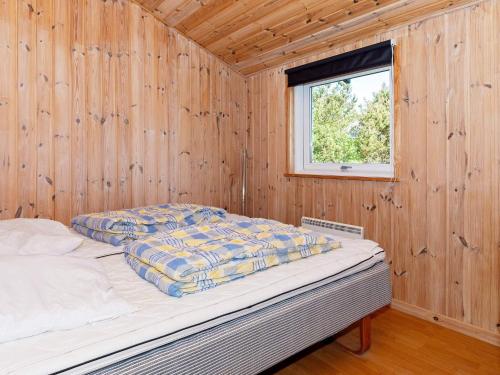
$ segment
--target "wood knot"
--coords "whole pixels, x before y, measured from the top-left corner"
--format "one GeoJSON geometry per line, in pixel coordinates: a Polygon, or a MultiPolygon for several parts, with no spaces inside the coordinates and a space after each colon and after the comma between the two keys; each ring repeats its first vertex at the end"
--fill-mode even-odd
{"type": "Polygon", "coordinates": [[[20,218],[22,215],[23,210],[22,206],[19,206],[17,210],[16,209],[15,218],[20,218]]]}

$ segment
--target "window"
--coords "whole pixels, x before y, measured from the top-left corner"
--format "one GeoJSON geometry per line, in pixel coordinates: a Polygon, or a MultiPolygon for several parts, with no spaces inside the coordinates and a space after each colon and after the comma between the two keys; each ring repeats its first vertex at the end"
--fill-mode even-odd
{"type": "Polygon", "coordinates": [[[350,72],[332,77],[294,85],[293,90],[294,123],[293,128],[293,156],[294,172],[300,174],[390,178],[394,177],[393,122],[393,91],[392,64],[350,72]]]}

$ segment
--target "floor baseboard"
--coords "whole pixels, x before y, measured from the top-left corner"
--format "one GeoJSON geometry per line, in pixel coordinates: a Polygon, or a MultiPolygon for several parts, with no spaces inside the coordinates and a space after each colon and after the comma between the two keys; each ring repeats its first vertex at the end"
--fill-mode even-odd
{"type": "Polygon", "coordinates": [[[500,347],[500,333],[491,332],[464,322],[439,314],[433,312],[398,300],[394,300],[391,304],[391,308],[434,323],[450,329],[478,339],[500,347]]]}

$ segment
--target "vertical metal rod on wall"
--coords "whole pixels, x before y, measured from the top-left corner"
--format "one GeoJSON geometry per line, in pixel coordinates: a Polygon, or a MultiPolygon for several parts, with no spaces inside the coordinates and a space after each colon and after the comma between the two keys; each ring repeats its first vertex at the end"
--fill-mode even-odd
{"type": "Polygon", "coordinates": [[[241,202],[241,213],[246,216],[246,195],[247,173],[247,150],[245,147],[242,152],[242,181],[241,202]]]}

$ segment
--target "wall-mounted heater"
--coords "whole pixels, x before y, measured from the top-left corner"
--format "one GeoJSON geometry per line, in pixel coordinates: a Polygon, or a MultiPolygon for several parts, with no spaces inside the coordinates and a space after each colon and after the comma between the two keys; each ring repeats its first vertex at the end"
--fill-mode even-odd
{"type": "Polygon", "coordinates": [[[318,232],[331,235],[337,235],[354,239],[364,239],[364,227],[356,226],[345,224],[324,220],[314,218],[306,217],[302,217],[301,222],[301,226],[308,229],[318,232]]]}

